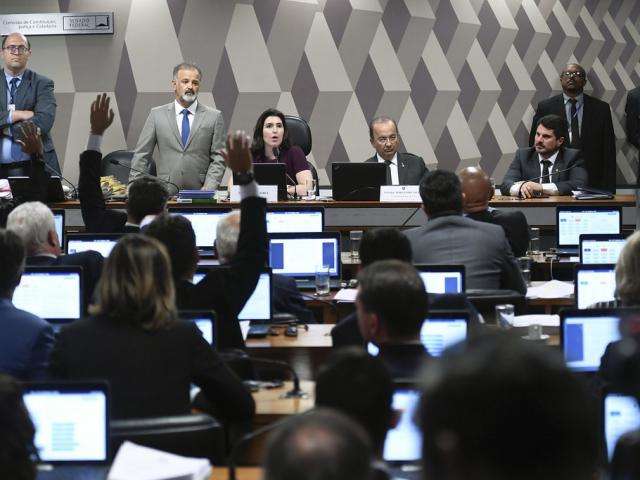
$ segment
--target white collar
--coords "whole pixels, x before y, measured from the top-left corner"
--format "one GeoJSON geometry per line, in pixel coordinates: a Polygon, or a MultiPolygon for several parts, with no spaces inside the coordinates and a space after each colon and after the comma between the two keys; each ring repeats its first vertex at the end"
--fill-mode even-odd
{"type": "MultiPolygon", "coordinates": [[[[396,165],[398,164],[397,159],[397,151],[396,153],[390,162],[391,164],[396,165]]],[[[378,163],[384,163],[386,162],[377,152],[376,155],[378,163]]]]}
{"type": "Polygon", "coordinates": [[[560,150],[557,150],[553,155],[546,159],[544,159],[539,153],[538,156],[538,160],[540,164],[543,160],[547,160],[551,162],[551,166],[553,166],[554,165],[557,158],[558,154],[560,150]]]}
{"type": "MultiPolygon", "coordinates": [[[[186,109],[176,100],[174,100],[174,104],[176,115],[181,115],[183,110],[186,109]]],[[[197,98],[187,109],[190,113],[191,115],[195,115],[197,107],[197,98]]]]}

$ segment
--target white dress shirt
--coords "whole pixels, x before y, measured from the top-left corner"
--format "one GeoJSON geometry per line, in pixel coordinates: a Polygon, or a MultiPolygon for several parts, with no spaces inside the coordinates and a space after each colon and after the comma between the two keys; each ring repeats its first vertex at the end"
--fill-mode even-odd
{"type": "MultiPolygon", "coordinates": [[[[391,160],[389,167],[391,175],[391,185],[400,185],[399,178],[398,169],[398,165],[397,152],[391,160]]],[[[385,163],[386,161],[378,154],[376,154],[379,163],[385,163]]]]}
{"type": "MultiPolygon", "coordinates": [[[[174,104],[175,104],[176,118],[177,126],[181,138],[182,135],[182,128],[183,116],[182,112],[185,108],[175,99],[174,104]]],[[[189,126],[191,131],[197,107],[197,99],[186,109],[191,113],[188,116],[189,126]]]]}
{"type": "MultiPolygon", "coordinates": [[[[538,157],[540,172],[540,176],[544,175],[543,174],[544,165],[542,163],[543,160],[547,160],[551,162],[551,164],[549,167],[549,176],[551,179],[554,165],[558,155],[559,151],[558,149],[553,155],[546,159],[545,159],[538,153],[538,157]]],[[[555,183],[542,183],[543,192],[548,195],[558,195],[559,192],[555,183]]],[[[520,190],[520,186],[525,182],[521,181],[513,184],[509,192],[511,196],[518,196],[520,190]]]]}

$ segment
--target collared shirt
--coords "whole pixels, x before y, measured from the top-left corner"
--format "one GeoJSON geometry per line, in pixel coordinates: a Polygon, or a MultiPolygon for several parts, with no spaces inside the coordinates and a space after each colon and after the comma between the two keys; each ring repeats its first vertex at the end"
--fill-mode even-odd
{"type": "MultiPolygon", "coordinates": [[[[9,127],[4,129],[1,144],[0,155],[0,163],[12,163],[16,161],[29,160],[30,156],[23,153],[21,157],[17,159],[13,159],[11,155],[11,149],[13,141],[9,127]]],[[[15,77],[5,70],[4,72],[6,83],[6,102],[8,110],[11,103],[11,98],[10,94],[11,84],[11,80],[15,77]]],[[[18,82],[16,85],[16,91],[22,81],[24,72],[14,78],[18,78],[18,82]]],[[[13,111],[9,111],[8,122],[9,124],[13,124],[13,111]]]]}
{"type": "MultiPolygon", "coordinates": [[[[567,126],[569,130],[569,142],[570,144],[573,132],[571,132],[571,111],[572,105],[570,101],[571,97],[563,93],[563,97],[564,101],[566,116],[567,126]]],[[[576,106],[576,113],[578,120],[578,127],[580,131],[579,135],[582,130],[582,122],[584,106],[584,96],[582,93],[575,97],[577,101],[576,106]]]]}
{"type": "MultiPolygon", "coordinates": [[[[558,149],[553,155],[546,159],[544,159],[539,153],[538,156],[540,176],[542,177],[544,168],[542,161],[547,160],[551,162],[551,164],[549,167],[549,177],[552,178],[553,167],[557,158],[559,151],[558,149]]],[[[551,182],[552,183],[542,183],[543,192],[548,195],[556,195],[559,193],[557,187],[555,183],[551,182]]],[[[511,196],[517,196],[520,191],[520,187],[523,182],[524,181],[520,181],[513,184],[509,192],[511,196]]]]}
{"type": "MultiPolygon", "coordinates": [[[[398,169],[398,165],[397,152],[390,162],[389,167],[391,175],[391,185],[400,185],[399,178],[398,169]]],[[[386,161],[378,154],[376,154],[379,163],[385,163],[386,161]]]]}
{"type": "MultiPolygon", "coordinates": [[[[176,100],[174,102],[175,108],[177,125],[180,136],[182,136],[182,128],[183,116],[182,112],[185,108],[176,100]]],[[[193,125],[194,120],[197,107],[197,99],[186,109],[191,113],[188,116],[190,131],[193,125]]]]}

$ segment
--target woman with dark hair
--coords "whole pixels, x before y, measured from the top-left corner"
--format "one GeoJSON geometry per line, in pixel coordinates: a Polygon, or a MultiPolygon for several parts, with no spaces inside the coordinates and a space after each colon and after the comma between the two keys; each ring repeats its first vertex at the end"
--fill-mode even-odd
{"type": "Polygon", "coordinates": [[[16,480],[32,480],[36,478],[36,469],[32,458],[35,453],[34,440],[35,430],[22,399],[22,393],[17,382],[7,375],[0,374],[0,478],[16,480]]]}
{"type": "Polygon", "coordinates": [[[104,379],[109,382],[112,396],[112,416],[116,419],[187,414],[190,410],[190,385],[194,384],[200,387],[213,406],[220,420],[243,422],[251,418],[255,407],[254,401],[237,376],[231,372],[203,337],[195,324],[179,320],[175,304],[175,292],[170,262],[166,249],[158,240],[138,234],[124,236],[115,246],[105,264],[97,291],[99,301],[89,309],[93,317],[72,323],[61,330],[51,358],[51,370],[56,377],[67,379],[104,379]]]}

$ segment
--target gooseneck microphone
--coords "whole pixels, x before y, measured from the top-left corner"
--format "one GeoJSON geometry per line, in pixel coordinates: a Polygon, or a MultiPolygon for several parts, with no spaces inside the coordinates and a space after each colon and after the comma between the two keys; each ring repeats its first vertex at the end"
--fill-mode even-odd
{"type": "MultiPolygon", "coordinates": [[[[149,176],[149,173],[132,167],[129,165],[123,163],[116,159],[109,159],[110,163],[116,165],[126,168],[128,168],[133,171],[145,175],[149,176]]],[[[160,181],[166,184],[173,186],[176,190],[177,195],[181,189],[174,183],[156,176],[155,178],[160,181]]]]}
{"type": "MultiPolygon", "coordinates": [[[[518,198],[522,199],[522,189],[525,183],[530,182],[536,182],[541,179],[547,176],[547,175],[540,175],[535,177],[522,181],[519,187],[518,192],[518,198]]],[[[567,168],[560,170],[549,172],[548,176],[549,176],[550,180],[552,176],[557,174],[562,173],[569,171],[578,166],[576,162],[575,164],[567,168]]]]}
{"type": "MultiPolygon", "coordinates": [[[[297,188],[296,190],[297,182],[285,171],[285,176],[286,176],[288,180],[292,182],[294,187],[293,195],[293,199],[295,200],[299,200],[300,198],[298,194],[297,193],[297,188]]],[[[277,147],[273,147],[273,149],[272,149],[276,162],[277,163],[281,163],[280,160],[280,149],[277,147]]]]}
{"type": "Polygon", "coordinates": [[[48,169],[71,186],[73,188],[73,192],[72,194],[74,199],[78,199],[78,194],[76,185],[75,185],[66,178],[59,172],[55,169],[46,163],[46,161],[42,160],[43,162],[44,167],[48,169]]]}

